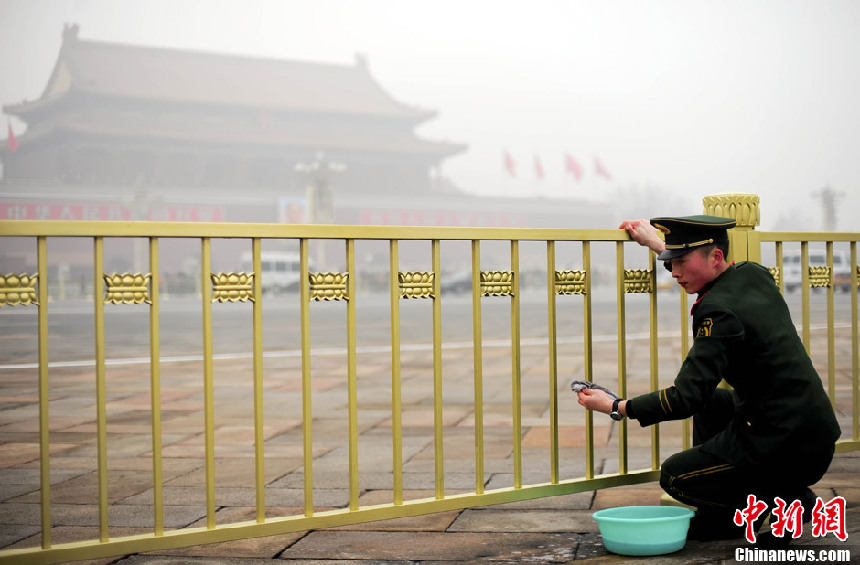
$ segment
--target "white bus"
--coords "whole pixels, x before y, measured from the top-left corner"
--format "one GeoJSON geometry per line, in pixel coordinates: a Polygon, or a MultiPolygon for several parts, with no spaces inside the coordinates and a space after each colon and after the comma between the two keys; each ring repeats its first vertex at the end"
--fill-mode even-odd
{"type": "MultiPolygon", "coordinates": [[[[786,292],[792,292],[800,288],[802,279],[800,251],[793,250],[785,253],[783,258],[784,280],[784,287],[786,292]]],[[[833,250],[833,288],[846,292],[850,291],[851,278],[850,261],[847,253],[841,250],[833,250]]],[[[827,265],[825,251],[817,249],[808,251],[809,267],[821,267],[827,265]]]]}
{"type": "MultiPolygon", "coordinates": [[[[255,273],[259,278],[263,292],[275,292],[295,290],[299,288],[301,274],[300,269],[300,256],[296,253],[277,251],[261,251],[261,273],[255,273]]],[[[253,272],[253,256],[251,252],[244,252],[241,258],[241,268],[243,272],[253,272]]],[[[309,270],[314,270],[309,262],[309,270]]]]}

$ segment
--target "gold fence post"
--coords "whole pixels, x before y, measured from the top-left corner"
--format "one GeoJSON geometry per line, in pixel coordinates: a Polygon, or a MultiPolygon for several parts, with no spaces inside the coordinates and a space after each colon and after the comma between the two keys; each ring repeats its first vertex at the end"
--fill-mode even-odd
{"type": "MultiPolygon", "coordinates": [[[[760,224],[759,196],[755,194],[743,193],[724,193],[703,197],[704,214],[735,219],[736,227],[728,231],[729,241],[729,252],[727,261],[750,261],[761,262],[761,249],[759,232],[755,232],[755,226],[760,224]]],[[[726,388],[731,388],[723,379],[720,386],[726,388]]]]}
{"type": "Polygon", "coordinates": [[[729,251],[729,261],[761,261],[760,236],[754,229],[760,222],[759,195],[746,193],[724,193],[703,197],[704,214],[735,219],[737,223],[735,228],[729,231],[730,246],[729,251]]]}

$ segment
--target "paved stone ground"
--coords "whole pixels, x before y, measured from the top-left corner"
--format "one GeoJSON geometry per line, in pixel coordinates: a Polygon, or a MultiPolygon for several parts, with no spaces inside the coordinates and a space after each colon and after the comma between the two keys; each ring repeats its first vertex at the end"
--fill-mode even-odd
{"type": "MultiPolygon", "coordinates": [[[[606,551],[591,515],[597,509],[630,504],[659,504],[661,491],[656,484],[607,489],[565,496],[407,518],[394,519],[353,526],[161,551],[87,562],[162,565],[201,563],[248,564],[266,560],[285,561],[298,564],[346,564],[523,563],[639,563],[644,564],[683,563],[736,563],[736,551],[755,548],[742,540],[726,542],[688,542],[682,551],[669,555],[634,558],[614,555],[606,551]]],[[[788,547],[794,550],[850,550],[854,563],[860,555],[860,488],[857,484],[860,453],[837,455],[828,474],[814,489],[826,501],[837,495],[845,497],[849,508],[846,521],[849,539],[843,543],[830,534],[823,538],[813,538],[807,527],[802,537],[788,547]]]]}
{"type": "MultiPolygon", "coordinates": [[[[661,492],[656,483],[438,514],[90,561],[127,564],[250,563],[268,559],[301,563],[396,563],[569,562],[621,563],[632,560],[607,553],[591,515],[595,510],[620,505],[659,504],[661,492]]],[[[54,544],[98,538],[94,386],[93,369],[71,367],[51,372],[51,495],[54,544]]],[[[111,366],[107,374],[110,526],[111,537],[150,532],[153,526],[148,368],[144,366],[111,366]]],[[[31,547],[39,544],[38,404],[33,371],[4,371],[0,396],[0,547],[31,547]]],[[[165,528],[200,526],[205,520],[202,370],[198,362],[162,366],[165,528]]],[[[233,360],[215,365],[216,519],[218,525],[250,519],[254,513],[253,408],[249,361],[233,360]]],[[[268,516],[300,515],[303,497],[300,359],[294,358],[266,359],[265,407],[266,499],[268,516]]],[[[329,356],[313,360],[314,503],[322,509],[347,506],[348,424],[344,358],[329,356]]],[[[392,501],[390,355],[368,354],[359,357],[359,465],[361,506],[392,501]]],[[[434,488],[432,364],[426,353],[404,351],[402,358],[403,392],[403,467],[406,500],[429,496],[434,488]]],[[[474,414],[471,349],[444,351],[444,438],[446,494],[474,490],[474,414]]],[[[510,364],[510,350],[497,348],[484,351],[484,428],[485,478],[488,489],[513,485],[510,364]]],[[[523,347],[522,370],[523,484],[549,481],[548,361],[545,347],[523,347]]],[[[792,548],[851,549],[855,561],[860,557],[860,484],[860,453],[840,454],[815,490],[826,501],[838,495],[848,500],[848,542],[842,543],[831,535],[817,540],[808,531],[792,548]]],[[[559,351],[559,367],[571,368],[559,379],[561,477],[584,477],[584,416],[568,389],[568,380],[582,375],[581,346],[559,351]]],[[[746,542],[690,544],[671,556],[634,559],[638,563],[730,563],[746,542]]],[[[594,416],[595,472],[612,472],[618,468],[618,426],[602,416],[594,416]]],[[[850,333],[837,334],[837,405],[845,437],[850,429],[850,333]]],[[[628,352],[630,396],[648,390],[648,341],[631,342],[628,352]]],[[[631,424],[628,432],[630,470],[650,466],[651,431],[631,424]]],[[[671,382],[681,353],[672,339],[660,342],[661,387],[671,382]]],[[[617,375],[616,344],[595,344],[594,375],[617,375]]],[[[681,424],[675,423],[660,426],[661,459],[681,448],[681,424]]]]}

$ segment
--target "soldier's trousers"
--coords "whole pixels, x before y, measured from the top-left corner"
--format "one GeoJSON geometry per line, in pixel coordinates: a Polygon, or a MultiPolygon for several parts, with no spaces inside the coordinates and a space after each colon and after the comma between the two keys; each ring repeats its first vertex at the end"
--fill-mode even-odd
{"type": "Polygon", "coordinates": [[[694,447],[669,457],[662,465],[660,483],[664,490],[675,499],[699,509],[700,515],[710,515],[722,521],[731,520],[735,510],[745,509],[748,495],[754,495],[773,509],[775,496],[780,496],[788,505],[797,498],[806,505],[811,492],[808,487],[816,482],[823,476],[832,460],[834,446],[802,446],[804,452],[783,461],[768,461],[758,465],[734,465],[701,449],[701,444],[726,428],[733,418],[735,410],[732,391],[718,388],[713,397],[701,412],[693,417],[694,447]]]}

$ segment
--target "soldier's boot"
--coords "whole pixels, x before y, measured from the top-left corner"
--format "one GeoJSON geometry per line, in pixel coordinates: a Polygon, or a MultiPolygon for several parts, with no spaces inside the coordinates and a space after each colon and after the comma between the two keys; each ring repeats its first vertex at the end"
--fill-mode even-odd
{"type": "MultiPolygon", "coordinates": [[[[768,530],[759,535],[757,539],[756,546],[764,549],[778,549],[788,547],[793,538],[793,533],[787,531],[781,536],[775,536],[769,527],[768,530]]],[[[801,521],[804,525],[809,523],[812,518],[812,514],[816,501],[816,497],[812,490],[807,487],[799,495],[785,499],[787,504],[791,504],[794,500],[798,500],[802,503],[803,511],[801,521]]]]}

